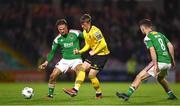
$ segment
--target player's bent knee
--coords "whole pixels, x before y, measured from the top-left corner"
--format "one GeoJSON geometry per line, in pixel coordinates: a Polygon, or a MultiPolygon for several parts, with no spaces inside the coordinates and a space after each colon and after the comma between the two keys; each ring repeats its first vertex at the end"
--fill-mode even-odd
{"type": "Polygon", "coordinates": [[[82,71],[86,71],[86,68],[84,67],[79,67],[79,70],[82,71]]]}
{"type": "Polygon", "coordinates": [[[91,79],[95,78],[97,76],[92,75],[88,75],[88,78],[91,79]]]}
{"type": "Polygon", "coordinates": [[[81,70],[82,68],[82,64],[78,64],[75,68],[76,73],[77,72],[81,70]]]}
{"type": "Polygon", "coordinates": [[[86,70],[90,68],[91,64],[89,64],[89,63],[85,61],[82,65],[82,69],[83,68],[86,70]]]}
{"type": "Polygon", "coordinates": [[[62,73],[62,71],[58,68],[54,68],[53,73],[62,73]]]}

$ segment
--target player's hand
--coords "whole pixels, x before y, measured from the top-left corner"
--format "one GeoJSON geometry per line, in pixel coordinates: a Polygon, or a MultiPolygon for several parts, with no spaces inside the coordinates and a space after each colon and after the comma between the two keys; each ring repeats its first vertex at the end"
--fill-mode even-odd
{"type": "Polygon", "coordinates": [[[172,62],[172,68],[175,69],[176,65],[176,63],[174,59],[172,62]]]}
{"type": "Polygon", "coordinates": [[[74,49],[73,52],[73,54],[79,54],[79,50],[78,49],[74,49]]]}
{"type": "Polygon", "coordinates": [[[94,51],[90,50],[92,51],[89,51],[89,53],[91,56],[95,55],[94,51]]]}
{"type": "Polygon", "coordinates": [[[48,64],[48,61],[45,61],[43,64],[39,65],[38,69],[40,69],[37,71],[44,71],[48,64]]]}

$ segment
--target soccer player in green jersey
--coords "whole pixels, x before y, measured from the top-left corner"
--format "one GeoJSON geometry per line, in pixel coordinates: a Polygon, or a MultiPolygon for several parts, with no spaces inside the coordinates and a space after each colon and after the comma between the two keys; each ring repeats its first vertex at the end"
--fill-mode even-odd
{"type": "Polygon", "coordinates": [[[62,73],[64,73],[70,68],[76,71],[76,73],[82,62],[81,56],[82,55],[78,54],[79,55],[73,54],[73,50],[76,49],[80,50],[79,39],[81,37],[83,37],[81,33],[77,30],[70,30],[69,31],[67,22],[65,19],[64,19],[57,20],[56,25],[56,26],[59,32],[59,35],[54,39],[53,43],[52,48],[47,57],[47,59],[44,63],[39,66],[39,69],[43,70],[47,67],[48,63],[52,60],[57,49],[60,48],[61,50],[62,59],[55,65],[55,67],[52,72],[50,76],[49,82],[48,85],[49,89],[48,90],[48,96],[49,98],[53,98],[53,94],[56,82],[57,77],[62,73]]]}
{"type": "Polygon", "coordinates": [[[117,92],[116,95],[120,98],[124,99],[125,101],[129,99],[130,97],[135,91],[138,88],[142,81],[150,77],[151,76],[155,77],[160,84],[164,89],[166,93],[167,93],[169,97],[167,98],[170,100],[174,100],[178,99],[176,97],[170,88],[166,79],[165,78],[168,72],[167,72],[172,66],[174,69],[175,65],[174,52],[174,48],[170,41],[162,34],[159,32],[153,31],[152,28],[152,22],[148,19],[144,19],[139,22],[140,29],[142,33],[146,35],[144,39],[144,44],[145,42],[146,46],[150,51],[152,62],[149,63],[136,77],[134,81],[131,85],[127,92],[128,93],[121,93],[117,92]]]}

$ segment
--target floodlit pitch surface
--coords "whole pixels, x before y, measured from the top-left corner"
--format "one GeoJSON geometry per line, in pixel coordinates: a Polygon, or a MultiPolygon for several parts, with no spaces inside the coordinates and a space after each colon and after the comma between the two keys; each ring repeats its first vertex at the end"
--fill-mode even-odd
{"type": "Polygon", "coordinates": [[[130,83],[120,83],[122,82],[115,83],[111,83],[111,82],[107,83],[105,82],[101,83],[101,85],[103,92],[103,98],[99,100],[95,100],[95,91],[91,85],[91,83],[85,83],[82,85],[78,94],[76,97],[70,97],[62,91],[62,88],[69,88],[73,87],[73,82],[57,82],[55,90],[55,95],[53,99],[47,99],[46,97],[48,88],[47,87],[47,83],[0,83],[0,105],[141,105],[180,105],[180,84],[170,84],[171,87],[176,95],[179,99],[177,100],[167,100],[167,95],[158,83],[143,83],[139,88],[132,96],[129,100],[130,101],[124,101],[120,99],[115,95],[116,91],[127,92],[127,90],[130,85],[130,83]],[[22,89],[27,86],[27,87],[31,87],[35,90],[35,95],[31,98],[33,99],[24,99],[22,95],[21,94],[22,89]]]}

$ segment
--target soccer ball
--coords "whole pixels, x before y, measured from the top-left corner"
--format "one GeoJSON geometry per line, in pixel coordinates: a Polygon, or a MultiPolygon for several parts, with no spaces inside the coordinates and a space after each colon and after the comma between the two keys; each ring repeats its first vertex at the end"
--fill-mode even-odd
{"type": "Polygon", "coordinates": [[[22,91],[22,94],[25,99],[31,99],[34,94],[33,89],[29,87],[25,87],[22,91]]]}

